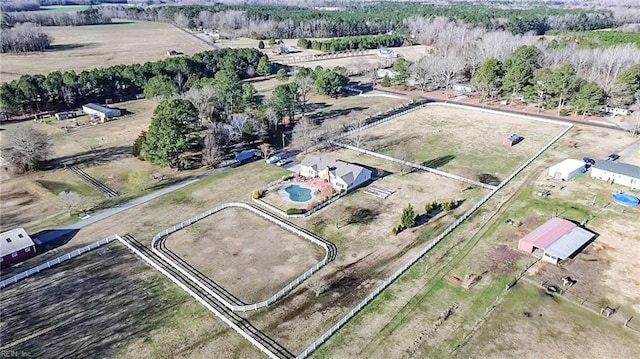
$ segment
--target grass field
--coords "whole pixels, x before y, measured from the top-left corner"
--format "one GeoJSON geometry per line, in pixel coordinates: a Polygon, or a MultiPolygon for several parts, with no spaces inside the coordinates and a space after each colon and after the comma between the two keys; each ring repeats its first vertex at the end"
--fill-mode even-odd
{"type": "Polygon", "coordinates": [[[66,71],[73,70],[78,71],[121,64],[133,64],[159,60],[165,58],[167,50],[173,50],[187,54],[192,54],[211,49],[208,45],[173,26],[165,23],[143,22],[117,22],[112,24],[71,27],[45,27],[46,31],[53,37],[52,48],[43,52],[23,54],[0,54],[1,69],[0,80],[6,82],[16,79],[25,74],[44,74],[54,71],[66,71]]]}
{"type": "Polygon", "coordinates": [[[491,175],[501,181],[563,130],[566,126],[516,118],[505,115],[487,114],[478,111],[440,106],[430,106],[426,108],[373,127],[362,132],[365,139],[364,148],[396,158],[403,157],[409,160],[468,178],[476,180],[483,175],[491,175]],[[503,139],[514,133],[524,136],[525,140],[510,148],[503,146],[503,139]],[[406,148],[405,154],[399,153],[399,148],[406,148]]]}
{"type": "Polygon", "coordinates": [[[76,6],[41,6],[39,10],[35,12],[57,13],[65,13],[82,11],[86,10],[90,8],[90,6],[83,6],[80,5],[76,6]]]}
{"type": "Polygon", "coordinates": [[[231,207],[216,213],[211,216],[169,236],[166,241],[167,249],[178,255],[191,266],[211,279],[242,301],[248,304],[260,302],[274,294],[322,259],[324,252],[320,247],[300,237],[245,209],[231,207]]]}
{"type": "Polygon", "coordinates": [[[115,241],[109,245],[90,252],[2,290],[0,294],[2,313],[1,350],[5,352],[11,351],[26,352],[30,357],[47,358],[76,357],[131,357],[142,358],[173,357],[190,350],[188,341],[206,341],[218,346],[224,342],[227,347],[219,352],[220,357],[259,357],[257,350],[205,310],[194,300],[115,241]],[[172,331],[182,320],[188,320],[189,325],[172,331]],[[136,349],[129,352],[128,347],[136,349]]]}

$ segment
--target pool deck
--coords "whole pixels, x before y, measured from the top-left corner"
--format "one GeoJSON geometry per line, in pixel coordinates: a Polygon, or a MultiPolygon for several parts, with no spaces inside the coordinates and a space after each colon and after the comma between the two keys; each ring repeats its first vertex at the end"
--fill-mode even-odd
{"type": "Polygon", "coordinates": [[[312,203],[316,201],[321,201],[322,197],[331,195],[333,192],[333,188],[331,184],[319,178],[309,179],[305,180],[301,178],[295,178],[294,182],[283,185],[277,190],[280,199],[288,203],[299,204],[303,205],[312,203]],[[285,189],[292,185],[297,185],[303,188],[307,188],[311,190],[311,194],[312,196],[310,200],[302,202],[291,200],[289,193],[285,189]]]}

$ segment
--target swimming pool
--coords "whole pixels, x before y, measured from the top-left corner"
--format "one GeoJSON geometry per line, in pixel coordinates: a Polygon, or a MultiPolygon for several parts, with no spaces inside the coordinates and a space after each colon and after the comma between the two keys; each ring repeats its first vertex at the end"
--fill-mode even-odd
{"type": "Polygon", "coordinates": [[[298,185],[292,184],[283,189],[289,195],[289,199],[293,202],[306,202],[312,199],[311,188],[302,187],[298,185]]]}

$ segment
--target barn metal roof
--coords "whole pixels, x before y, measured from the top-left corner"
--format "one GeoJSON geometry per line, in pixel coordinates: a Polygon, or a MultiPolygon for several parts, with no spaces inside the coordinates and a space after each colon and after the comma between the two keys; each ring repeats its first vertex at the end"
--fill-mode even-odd
{"type": "Polygon", "coordinates": [[[579,227],[576,227],[570,232],[566,234],[553,243],[547,248],[545,250],[545,254],[563,260],[570,257],[572,255],[590,241],[596,234],[579,227]]]}
{"type": "Polygon", "coordinates": [[[0,253],[2,257],[32,246],[35,244],[23,228],[17,228],[0,234],[0,253]]]}
{"type": "Polygon", "coordinates": [[[640,178],[640,167],[634,165],[623,163],[606,160],[596,160],[593,168],[599,169],[622,175],[624,175],[635,178],[640,178]]]}
{"type": "Polygon", "coordinates": [[[557,240],[578,226],[574,223],[559,217],[554,217],[522,238],[520,242],[530,243],[537,248],[546,249],[552,245],[557,240]]]}
{"type": "Polygon", "coordinates": [[[572,172],[585,166],[585,162],[583,161],[578,160],[574,159],[566,159],[561,162],[555,165],[550,168],[550,171],[557,172],[572,172]]]}

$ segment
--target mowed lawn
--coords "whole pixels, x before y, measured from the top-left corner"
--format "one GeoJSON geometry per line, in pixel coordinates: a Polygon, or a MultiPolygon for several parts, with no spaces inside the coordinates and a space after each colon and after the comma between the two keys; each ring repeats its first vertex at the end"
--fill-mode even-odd
{"type": "Polygon", "coordinates": [[[52,48],[43,52],[36,52],[25,54],[0,54],[0,61],[2,65],[0,75],[0,81],[8,82],[26,74],[44,74],[58,70],[63,71],[74,70],[78,71],[121,64],[133,64],[159,60],[167,57],[166,52],[171,49],[188,55],[211,49],[207,44],[169,24],[145,22],[117,22],[112,24],[70,27],[45,27],[46,31],[53,37],[52,48]]]}
{"type": "Polygon", "coordinates": [[[397,158],[402,157],[414,162],[472,179],[479,179],[480,175],[487,174],[502,180],[564,130],[566,126],[496,114],[484,113],[476,110],[434,105],[373,127],[362,132],[364,147],[370,150],[397,158]],[[524,141],[512,147],[504,147],[503,139],[515,133],[524,137],[524,141]]]}

